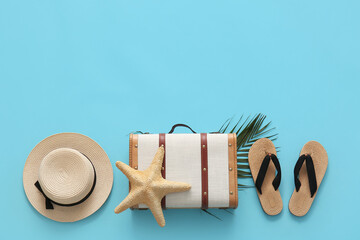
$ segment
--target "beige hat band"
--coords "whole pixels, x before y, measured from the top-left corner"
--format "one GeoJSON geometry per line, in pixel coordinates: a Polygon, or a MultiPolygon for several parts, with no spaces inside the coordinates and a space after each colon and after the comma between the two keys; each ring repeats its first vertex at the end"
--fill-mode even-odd
{"type": "Polygon", "coordinates": [[[53,203],[54,204],[61,206],[69,207],[81,204],[82,203],[89,198],[93,191],[95,187],[96,183],[96,171],[94,166],[90,159],[84,154],[80,152],[90,163],[92,167],[94,175],[93,183],[91,188],[89,192],[87,193],[85,197],[78,201],[73,203],[65,204],[57,202],[53,200],[45,194],[39,182],[40,181],[36,181],[35,186],[44,197],[45,199],[45,203],[46,209],[54,209],[53,203]]]}

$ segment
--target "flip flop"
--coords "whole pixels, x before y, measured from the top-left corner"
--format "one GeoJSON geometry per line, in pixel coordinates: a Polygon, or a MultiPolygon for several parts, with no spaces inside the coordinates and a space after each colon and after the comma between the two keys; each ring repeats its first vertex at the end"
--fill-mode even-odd
{"type": "Polygon", "coordinates": [[[248,157],[249,165],[255,184],[257,191],[258,196],[262,207],[265,213],[269,215],[276,215],[280,213],[283,207],[282,201],[278,187],[279,187],[281,179],[281,170],[279,162],[276,155],[276,150],[274,145],[270,139],[263,138],[256,141],[252,146],[249,151],[248,157]]]}
{"type": "Polygon", "coordinates": [[[327,168],[328,162],[328,156],[326,151],[323,146],[319,143],[315,141],[310,141],[304,145],[301,151],[300,156],[296,164],[294,169],[295,189],[289,202],[289,209],[292,214],[296,216],[304,216],[309,210],[317,193],[317,191],[324,176],[327,168]]]}

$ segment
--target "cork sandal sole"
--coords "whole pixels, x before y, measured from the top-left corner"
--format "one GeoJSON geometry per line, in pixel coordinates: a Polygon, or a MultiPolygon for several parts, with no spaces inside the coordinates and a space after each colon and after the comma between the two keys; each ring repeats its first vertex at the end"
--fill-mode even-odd
{"type": "Polygon", "coordinates": [[[305,161],[302,165],[300,170],[298,179],[301,181],[301,185],[297,192],[296,187],[289,202],[289,209],[292,214],[296,216],[303,216],[309,211],[312,204],[315,198],[321,182],[325,174],[327,168],[328,162],[328,156],[326,151],[323,146],[319,143],[315,141],[310,141],[304,145],[301,151],[300,156],[305,155],[311,156],[313,163],[315,171],[316,177],[316,181],[317,189],[313,196],[311,197],[310,185],[309,182],[307,169],[305,161]]]}
{"type": "MultiPolygon", "coordinates": [[[[275,190],[273,184],[272,184],[276,174],[276,169],[274,163],[270,161],[264,180],[261,187],[261,194],[257,189],[257,193],[262,207],[265,213],[269,215],[277,215],[282,211],[283,205],[279,190],[279,189],[275,190]]],[[[261,166],[264,159],[268,154],[274,154],[276,157],[276,150],[274,145],[270,139],[263,138],[258,140],[254,143],[249,151],[248,157],[249,161],[249,166],[255,183],[257,178],[261,166]]]]}

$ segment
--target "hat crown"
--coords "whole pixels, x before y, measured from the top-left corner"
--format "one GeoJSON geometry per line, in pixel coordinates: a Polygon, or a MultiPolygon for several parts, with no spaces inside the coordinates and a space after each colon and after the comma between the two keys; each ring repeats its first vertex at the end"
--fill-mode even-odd
{"type": "Polygon", "coordinates": [[[81,200],[90,192],[94,182],[95,173],[92,164],[88,158],[80,152],[74,149],[68,148],[59,148],[48,153],[41,162],[39,170],[39,182],[45,195],[52,200],[61,204],[70,204],[75,203],[81,200]]]}

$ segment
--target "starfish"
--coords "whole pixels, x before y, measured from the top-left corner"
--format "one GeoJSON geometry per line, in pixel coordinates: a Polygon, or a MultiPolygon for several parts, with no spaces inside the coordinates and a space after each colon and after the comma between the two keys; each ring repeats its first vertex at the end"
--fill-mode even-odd
{"type": "Polygon", "coordinates": [[[136,170],[125,164],[119,161],[116,162],[116,166],[126,175],[130,182],[130,191],[127,197],[115,208],[114,212],[117,214],[135,205],[141,204],[145,204],[149,207],[157,222],[161,227],[165,227],[165,220],[161,205],[161,201],[164,196],[170,193],[188,191],[191,187],[189,184],[185,183],[166,180],[161,175],[162,164],[164,157],[164,147],[162,146],[158,148],[158,149],[150,166],[145,171],[136,170]]]}

